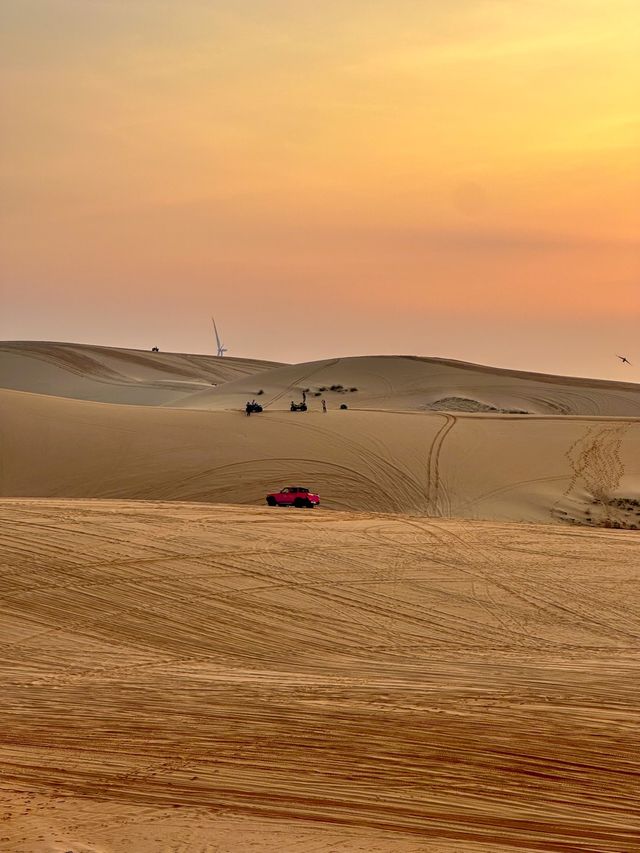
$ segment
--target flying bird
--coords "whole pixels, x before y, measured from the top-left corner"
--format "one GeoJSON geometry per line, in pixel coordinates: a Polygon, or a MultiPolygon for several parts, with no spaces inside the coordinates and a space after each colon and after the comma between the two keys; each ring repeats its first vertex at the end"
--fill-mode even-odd
{"type": "Polygon", "coordinates": [[[623,364],[627,364],[631,366],[631,362],[624,356],[617,355],[619,356],[616,356],[620,359],[623,364]]]}

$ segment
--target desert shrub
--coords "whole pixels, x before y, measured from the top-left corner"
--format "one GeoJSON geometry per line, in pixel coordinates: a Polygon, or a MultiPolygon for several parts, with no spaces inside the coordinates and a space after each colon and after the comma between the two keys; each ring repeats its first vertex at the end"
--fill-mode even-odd
{"type": "Polygon", "coordinates": [[[340,405],[340,409],[343,410],[349,409],[347,405],[343,403],[343,404],[340,405]]]}
{"type": "Polygon", "coordinates": [[[322,386],[318,388],[319,392],[324,392],[328,389],[327,388],[326,386],[322,386]]]}
{"type": "Polygon", "coordinates": [[[261,389],[256,392],[256,396],[258,396],[264,394],[264,390],[262,389],[261,389]]]}
{"type": "Polygon", "coordinates": [[[357,392],[358,390],[358,388],[354,387],[352,387],[348,390],[351,392],[357,392]]]}
{"type": "Polygon", "coordinates": [[[321,396],[321,392],[319,391],[317,391],[313,393],[313,396],[317,397],[321,396]]]}
{"type": "Polygon", "coordinates": [[[610,519],[605,519],[603,523],[603,526],[606,528],[610,528],[612,527],[612,523],[610,519]]]}

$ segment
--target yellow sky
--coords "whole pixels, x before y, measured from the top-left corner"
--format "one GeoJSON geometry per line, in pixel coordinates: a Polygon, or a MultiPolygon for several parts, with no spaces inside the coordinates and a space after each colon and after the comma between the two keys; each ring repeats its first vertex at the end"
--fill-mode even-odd
{"type": "Polygon", "coordinates": [[[640,310],[640,6],[636,0],[447,0],[331,0],[321,4],[304,0],[6,0],[4,7],[1,162],[2,338],[68,338],[144,346],[157,334],[166,348],[207,349],[206,316],[215,309],[234,339],[234,353],[297,360],[349,352],[393,351],[459,357],[550,370],[618,375],[607,363],[610,346],[637,347],[640,310]]]}

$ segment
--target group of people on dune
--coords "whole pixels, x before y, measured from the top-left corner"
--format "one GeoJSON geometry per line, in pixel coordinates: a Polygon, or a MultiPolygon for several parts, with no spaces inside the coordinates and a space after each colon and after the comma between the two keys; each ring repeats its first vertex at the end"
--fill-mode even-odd
{"type": "MultiPolygon", "coordinates": [[[[303,391],[303,401],[300,403],[296,403],[292,399],[290,406],[290,411],[307,411],[308,409],[306,401],[306,395],[303,391]]],[[[322,411],[326,413],[327,411],[327,407],[326,400],[322,398],[321,402],[322,406],[322,411]]]]}
{"type": "Polygon", "coordinates": [[[249,416],[253,413],[259,413],[263,411],[263,407],[254,400],[247,402],[245,407],[246,415],[249,416]]]}
{"type": "MultiPolygon", "coordinates": [[[[263,411],[263,407],[254,400],[250,401],[247,401],[245,408],[246,415],[249,416],[253,413],[258,413],[263,411]]],[[[302,403],[297,403],[292,400],[290,404],[290,411],[294,412],[301,411],[307,411],[308,409],[306,401],[306,392],[303,391],[302,396],[303,396],[302,403]]],[[[321,400],[323,414],[327,412],[327,406],[325,398],[321,400]]]]}

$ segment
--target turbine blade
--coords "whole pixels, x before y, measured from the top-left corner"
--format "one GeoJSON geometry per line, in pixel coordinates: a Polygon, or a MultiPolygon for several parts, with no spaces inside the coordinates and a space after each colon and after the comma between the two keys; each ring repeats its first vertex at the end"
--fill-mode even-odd
{"type": "Polygon", "coordinates": [[[222,348],[221,347],[220,339],[218,333],[217,327],[215,321],[215,320],[212,315],[212,321],[213,325],[218,349],[222,348]]]}

